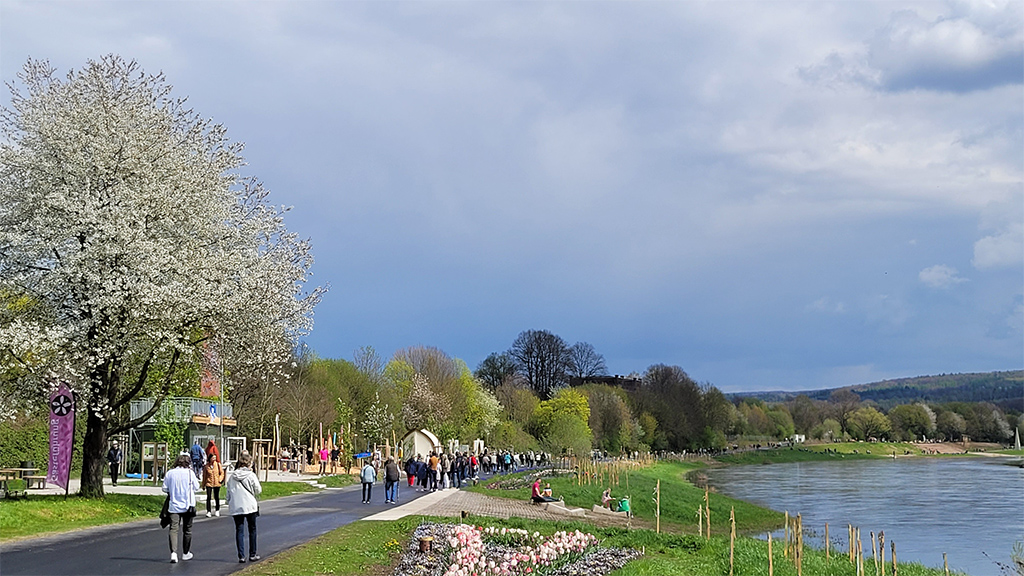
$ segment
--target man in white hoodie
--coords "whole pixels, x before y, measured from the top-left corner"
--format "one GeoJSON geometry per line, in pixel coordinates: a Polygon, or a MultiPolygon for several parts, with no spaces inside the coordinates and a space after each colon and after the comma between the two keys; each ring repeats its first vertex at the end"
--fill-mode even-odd
{"type": "Polygon", "coordinates": [[[244,525],[248,525],[249,539],[249,561],[256,561],[261,558],[257,553],[257,536],[256,519],[259,514],[258,495],[263,491],[257,475],[251,469],[252,458],[248,451],[243,450],[240,454],[234,470],[226,482],[229,513],[233,518],[235,526],[238,557],[240,563],[246,562],[244,535],[244,525]]]}

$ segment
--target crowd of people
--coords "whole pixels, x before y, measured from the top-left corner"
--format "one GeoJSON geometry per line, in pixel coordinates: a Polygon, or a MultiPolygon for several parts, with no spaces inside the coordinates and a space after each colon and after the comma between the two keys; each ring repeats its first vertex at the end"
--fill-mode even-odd
{"type": "MultiPolygon", "coordinates": [[[[206,490],[206,518],[219,517],[221,513],[221,487],[226,488],[228,514],[233,518],[238,559],[240,563],[260,560],[257,550],[257,518],[259,514],[259,496],[263,489],[253,468],[253,459],[248,451],[241,451],[232,471],[228,473],[222,464],[217,445],[211,440],[204,450],[196,441],[190,449],[180,453],[164,477],[162,489],[167,495],[160,517],[162,527],[169,527],[169,543],[172,563],[192,559],[192,526],[196,514],[196,492],[206,490]]],[[[371,504],[374,483],[384,481],[384,504],[397,504],[402,469],[408,478],[408,486],[422,492],[461,488],[464,484],[477,482],[481,474],[504,474],[516,472],[521,468],[545,465],[551,458],[546,454],[532,451],[519,453],[509,450],[490,451],[485,449],[479,454],[473,451],[432,451],[425,456],[418,454],[409,457],[402,465],[392,456],[383,456],[378,452],[364,461],[359,473],[363,504],[371,504]]],[[[320,475],[328,474],[328,462],[333,473],[341,456],[339,448],[314,450],[309,447],[292,445],[281,451],[281,458],[307,457],[307,462],[318,462],[320,475]]],[[[123,455],[115,441],[107,455],[112,479],[116,486],[123,455]]],[[[534,484],[534,499],[552,500],[550,486],[543,490],[534,484]]]]}

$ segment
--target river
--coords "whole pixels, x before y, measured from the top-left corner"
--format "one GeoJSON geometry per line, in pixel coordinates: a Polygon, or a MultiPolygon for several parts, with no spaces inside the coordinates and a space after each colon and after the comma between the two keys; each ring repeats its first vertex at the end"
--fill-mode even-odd
{"type": "Polygon", "coordinates": [[[951,570],[959,570],[974,576],[998,576],[1002,573],[996,562],[1008,564],[1015,542],[1024,541],[1024,469],[1005,465],[1004,458],[916,458],[732,466],[709,470],[709,483],[721,493],[780,511],[802,514],[806,543],[824,549],[823,531],[827,521],[833,548],[846,549],[848,523],[860,528],[866,557],[870,557],[870,531],[884,530],[886,539],[886,560],[890,556],[888,542],[895,541],[898,560],[942,568],[943,552],[947,553],[951,570]]]}

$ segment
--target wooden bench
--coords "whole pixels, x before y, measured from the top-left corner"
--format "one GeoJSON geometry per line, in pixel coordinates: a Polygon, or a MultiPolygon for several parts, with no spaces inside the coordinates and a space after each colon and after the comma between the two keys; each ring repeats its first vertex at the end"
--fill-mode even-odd
{"type": "Polygon", "coordinates": [[[46,489],[46,484],[47,476],[43,475],[29,475],[22,478],[26,481],[26,485],[28,489],[31,489],[34,483],[38,484],[38,488],[42,489],[46,489]]]}

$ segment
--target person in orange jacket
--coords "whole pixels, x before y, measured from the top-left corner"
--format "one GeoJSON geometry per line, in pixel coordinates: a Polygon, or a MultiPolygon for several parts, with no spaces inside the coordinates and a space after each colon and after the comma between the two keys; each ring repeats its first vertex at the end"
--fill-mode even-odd
{"type": "Polygon", "coordinates": [[[220,491],[225,479],[225,473],[223,468],[219,461],[217,452],[209,453],[207,462],[203,469],[202,480],[201,487],[205,488],[207,493],[206,506],[206,517],[216,516],[220,517],[220,491]],[[215,513],[211,514],[211,502],[214,498],[216,502],[216,508],[215,513]]]}

